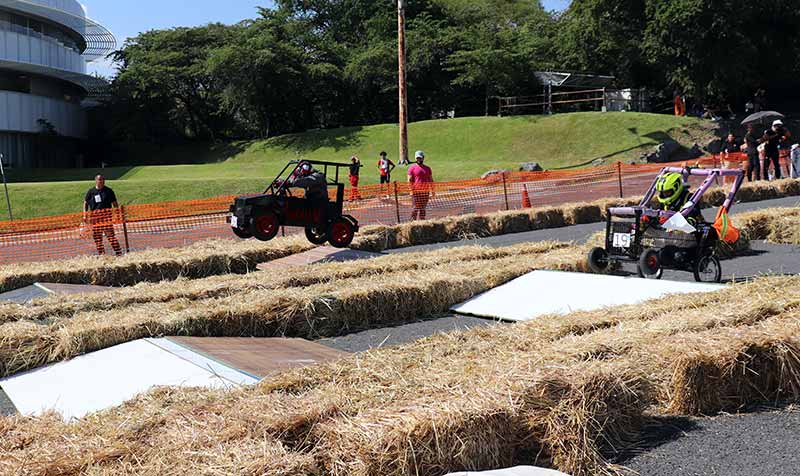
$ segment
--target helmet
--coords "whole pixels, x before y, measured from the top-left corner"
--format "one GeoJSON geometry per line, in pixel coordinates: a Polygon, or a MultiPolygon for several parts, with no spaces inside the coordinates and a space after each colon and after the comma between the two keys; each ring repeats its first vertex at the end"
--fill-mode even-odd
{"type": "Polygon", "coordinates": [[[772,127],[778,126],[782,126],[784,125],[782,121],[779,119],[777,120],[775,120],[772,125],[774,126],[772,127]]]}
{"type": "Polygon", "coordinates": [[[660,203],[664,205],[671,205],[679,198],[686,188],[683,177],[680,173],[669,173],[662,176],[657,180],[656,187],[658,194],[657,198],[660,203]]]}
{"type": "Polygon", "coordinates": [[[298,170],[300,175],[302,176],[306,176],[310,175],[313,171],[313,169],[311,163],[304,161],[298,165],[298,170]]]}

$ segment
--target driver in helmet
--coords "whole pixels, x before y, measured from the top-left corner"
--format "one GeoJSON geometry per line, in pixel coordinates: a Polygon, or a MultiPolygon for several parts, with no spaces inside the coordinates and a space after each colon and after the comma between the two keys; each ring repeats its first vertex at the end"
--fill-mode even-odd
{"type": "Polygon", "coordinates": [[[314,201],[328,201],[327,181],[325,175],[313,168],[311,163],[303,161],[299,164],[296,170],[296,174],[291,184],[292,187],[303,188],[305,191],[305,198],[314,201]]]}
{"type": "MultiPolygon", "coordinates": [[[[660,177],[656,183],[657,199],[661,205],[663,210],[667,211],[680,212],[685,208],[694,204],[689,201],[692,196],[690,188],[683,175],[679,173],[668,173],[660,177]]],[[[696,224],[702,221],[702,215],[698,207],[697,206],[687,218],[690,223],[696,224]]]]}

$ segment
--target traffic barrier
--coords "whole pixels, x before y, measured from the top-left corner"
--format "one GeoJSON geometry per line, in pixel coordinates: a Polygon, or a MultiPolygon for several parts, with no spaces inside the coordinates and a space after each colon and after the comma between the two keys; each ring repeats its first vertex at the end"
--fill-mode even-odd
{"type": "MultiPolygon", "coordinates": [[[[420,190],[415,201],[411,184],[395,182],[389,195],[386,186],[372,185],[358,187],[361,199],[345,202],[345,213],[352,215],[363,225],[382,225],[391,226],[411,221],[416,204],[418,209],[424,203],[425,216],[429,219],[470,214],[479,214],[524,208],[526,203],[535,202],[537,207],[591,201],[602,198],[619,198],[642,195],[650,185],[654,176],[665,164],[630,165],[617,163],[588,169],[509,173],[499,174],[480,179],[435,183],[425,193],[427,200],[419,200],[420,190]]],[[[155,248],[172,248],[186,246],[202,240],[234,237],[225,220],[234,196],[223,196],[207,199],[124,206],[116,210],[95,212],[85,219],[82,213],[24,220],[0,222],[0,265],[61,259],[115,251],[115,240],[123,253],[155,248]]],[[[717,167],[721,166],[721,156],[708,156],[688,164],[692,166],[717,167]]],[[[726,160],[735,165],[745,160],[744,154],[730,154],[726,160]]],[[[292,234],[300,230],[286,229],[285,233],[292,234]]],[[[789,161],[783,157],[784,167],[789,161]]]]}

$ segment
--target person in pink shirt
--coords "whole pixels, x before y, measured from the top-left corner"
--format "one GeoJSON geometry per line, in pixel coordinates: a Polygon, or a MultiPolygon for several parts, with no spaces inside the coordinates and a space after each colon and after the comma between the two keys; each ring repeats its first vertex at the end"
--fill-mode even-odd
{"type": "Polygon", "coordinates": [[[408,170],[408,180],[411,185],[413,209],[411,220],[424,220],[426,217],[426,211],[432,192],[434,182],[431,167],[424,165],[425,155],[423,151],[416,151],[415,156],[416,164],[410,166],[408,170]]]}

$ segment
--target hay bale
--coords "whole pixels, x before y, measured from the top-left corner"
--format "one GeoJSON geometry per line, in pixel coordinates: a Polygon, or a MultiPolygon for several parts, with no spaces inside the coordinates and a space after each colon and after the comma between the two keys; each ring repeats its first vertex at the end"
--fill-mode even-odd
{"type": "Polygon", "coordinates": [[[258,264],[312,249],[313,245],[298,237],[286,237],[265,244],[255,241],[212,240],[196,243],[185,248],[171,249],[156,249],[133,253],[117,258],[101,256],[83,257],[60,261],[16,264],[0,267],[0,293],[27,286],[37,282],[52,282],[68,284],[89,284],[107,286],[128,286],[143,282],[157,282],[176,279],[181,276],[193,279],[216,275],[233,273],[240,274],[255,270],[258,264]]]}
{"type": "Polygon", "coordinates": [[[593,204],[586,204],[582,205],[564,206],[564,214],[565,222],[570,225],[574,225],[591,223],[595,223],[603,220],[603,209],[601,209],[599,205],[593,204]]]}
{"type": "Polygon", "coordinates": [[[779,192],[782,196],[787,197],[800,196],[800,179],[786,179],[778,182],[777,185],[779,192]]]}
{"type": "Polygon", "coordinates": [[[675,364],[670,384],[671,396],[667,406],[668,411],[678,414],[709,415],[724,411],[738,411],[744,407],[759,404],[772,404],[800,399],[800,342],[796,337],[800,331],[800,318],[788,319],[773,319],[753,328],[731,329],[698,335],[692,342],[694,349],[679,357],[675,364]]]}
{"type": "Polygon", "coordinates": [[[532,230],[531,217],[527,210],[502,211],[488,216],[488,222],[489,232],[494,236],[516,233],[526,232],[532,230]]]}
{"type": "Polygon", "coordinates": [[[536,209],[532,209],[529,211],[531,218],[531,227],[533,230],[537,230],[562,227],[567,226],[567,222],[563,208],[547,207],[546,208],[536,209]]]}
{"type": "Polygon", "coordinates": [[[358,417],[326,423],[319,427],[317,437],[326,449],[322,457],[328,461],[329,474],[361,476],[374,475],[442,474],[459,470],[477,470],[489,467],[505,467],[523,463],[547,464],[576,476],[605,475],[614,473],[602,456],[603,452],[621,443],[618,438],[635,430],[641,422],[643,410],[636,378],[615,369],[616,375],[601,367],[593,369],[585,368],[568,376],[564,371],[550,371],[528,382],[512,386],[507,393],[499,392],[507,383],[494,391],[478,383],[467,393],[442,394],[437,397],[393,407],[380,408],[360,413],[358,417]]]}

